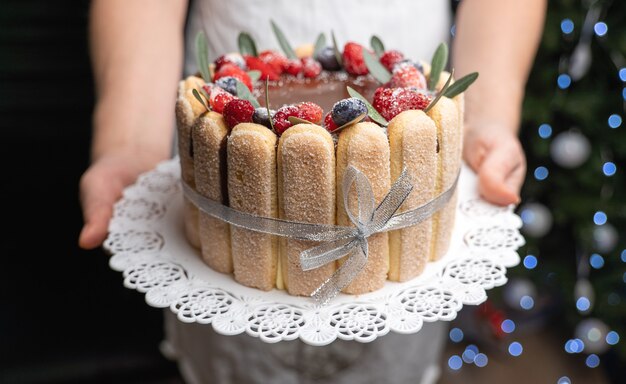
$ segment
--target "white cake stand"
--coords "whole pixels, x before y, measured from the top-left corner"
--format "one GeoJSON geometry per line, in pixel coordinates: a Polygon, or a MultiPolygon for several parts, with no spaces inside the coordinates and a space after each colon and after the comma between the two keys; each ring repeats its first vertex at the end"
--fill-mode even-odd
{"type": "Polygon", "coordinates": [[[123,273],[125,287],[142,292],[150,306],[171,309],[182,322],[209,324],[220,334],[233,335],[245,332],[268,343],[298,339],[312,345],[326,345],[338,339],[369,342],[390,332],[409,334],[419,332],[424,322],[453,320],[463,305],[477,305],[487,300],[486,290],[506,284],[506,269],[517,265],[520,260],[517,250],[525,241],[518,231],[522,223],[511,207],[502,207],[491,205],[478,197],[475,174],[464,165],[460,174],[458,208],[450,251],[440,260],[428,264],[423,274],[413,280],[402,283],[387,282],[380,291],[356,296],[340,294],[324,307],[318,306],[312,298],[291,296],[280,290],[265,292],[238,284],[231,276],[213,271],[202,262],[198,251],[187,243],[183,230],[179,161],[176,157],[159,165],[153,170],[139,177],[136,183],[125,190],[123,198],[117,203],[104,246],[111,254],[110,267],[123,273]]]}

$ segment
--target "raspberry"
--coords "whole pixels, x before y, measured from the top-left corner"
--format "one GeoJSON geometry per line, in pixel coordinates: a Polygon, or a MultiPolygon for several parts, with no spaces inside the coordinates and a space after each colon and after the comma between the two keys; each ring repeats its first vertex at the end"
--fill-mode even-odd
{"type": "Polygon", "coordinates": [[[302,118],[300,115],[300,110],[297,106],[293,105],[285,105],[277,110],[273,117],[274,128],[277,134],[281,134],[287,129],[293,125],[288,121],[288,117],[293,116],[302,118]]]}
{"type": "Polygon", "coordinates": [[[390,120],[400,113],[407,110],[423,110],[429,105],[431,98],[425,94],[420,92],[405,88],[386,88],[380,87],[375,92],[373,102],[374,107],[385,119],[390,120]]]}
{"type": "Polygon", "coordinates": [[[389,84],[391,88],[401,88],[414,87],[420,89],[426,89],[427,85],[425,76],[415,67],[412,64],[404,63],[395,66],[393,70],[392,77],[389,84]]]}
{"type": "Polygon", "coordinates": [[[205,90],[207,90],[209,97],[209,103],[211,107],[215,112],[222,113],[226,105],[236,97],[234,96],[221,88],[222,87],[215,86],[208,90],[205,85],[205,90]]]}
{"type": "Polygon", "coordinates": [[[303,66],[302,71],[305,78],[314,78],[318,76],[322,72],[322,68],[321,64],[317,61],[310,57],[306,57],[301,59],[303,66]]]}
{"type": "Polygon", "coordinates": [[[324,119],[324,126],[329,132],[333,132],[334,131],[338,128],[337,124],[333,121],[331,113],[327,113],[324,119]]]}
{"type": "Polygon", "coordinates": [[[252,117],[255,111],[255,109],[251,102],[247,100],[239,99],[235,99],[231,101],[224,107],[223,114],[225,121],[229,128],[231,129],[239,123],[252,122],[252,117]]]}
{"type": "Polygon", "coordinates": [[[231,53],[220,56],[215,62],[215,71],[219,70],[224,64],[228,63],[233,64],[244,70],[246,69],[245,62],[241,54],[237,53],[231,53]]]}
{"type": "Polygon", "coordinates": [[[303,67],[303,62],[298,59],[289,59],[285,68],[285,72],[286,72],[291,75],[296,76],[302,71],[303,67]]]}
{"type": "Polygon", "coordinates": [[[323,112],[322,108],[318,105],[314,103],[310,102],[303,102],[297,105],[298,110],[299,108],[299,113],[297,117],[317,124],[321,122],[322,118],[323,112]]]}
{"type": "Polygon", "coordinates": [[[245,57],[246,64],[250,70],[257,70],[261,72],[261,80],[269,79],[271,81],[276,81],[280,79],[280,75],[275,71],[271,65],[263,61],[259,58],[245,55],[244,59],[245,57]]]}
{"type": "Polygon", "coordinates": [[[381,64],[391,72],[393,71],[394,65],[404,60],[404,55],[400,52],[396,50],[389,50],[384,52],[380,59],[381,64]]]}
{"type": "Polygon", "coordinates": [[[260,53],[258,57],[260,59],[264,62],[268,64],[278,75],[282,74],[285,70],[288,64],[289,60],[287,57],[275,51],[267,50],[260,53]]]}
{"type": "Polygon", "coordinates": [[[249,76],[246,72],[236,65],[229,63],[224,63],[220,69],[215,72],[214,81],[216,81],[221,78],[230,76],[236,78],[246,85],[252,91],[252,82],[249,76]]]}
{"type": "Polygon", "coordinates": [[[331,113],[333,121],[339,126],[342,126],[354,120],[359,116],[367,112],[367,108],[365,103],[361,100],[357,98],[349,98],[340,100],[334,104],[331,113]]]}
{"type": "Polygon", "coordinates": [[[359,44],[353,42],[349,42],[345,44],[342,56],[343,58],[343,65],[345,69],[349,74],[356,75],[365,75],[369,73],[363,57],[363,47],[359,44]]]}

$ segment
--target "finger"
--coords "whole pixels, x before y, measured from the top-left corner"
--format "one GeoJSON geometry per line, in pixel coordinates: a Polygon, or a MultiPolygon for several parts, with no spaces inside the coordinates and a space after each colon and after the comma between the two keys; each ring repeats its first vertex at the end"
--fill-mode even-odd
{"type": "Polygon", "coordinates": [[[79,246],[84,249],[93,249],[100,246],[105,239],[108,233],[108,226],[112,213],[112,206],[109,204],[97,203],[97,205],[90,207],[88,215],[86,214],[85,224],[82,229],[79,238],[79,246]]]}
{"type": "Polygon", "coordinates": [[[518,192],[522,180],[519,175],[523,173],[523,155],[510,145],[499,145],[487,154],[478,171],[479,181],[479,193],[488,201],[500,205],[517,204],[520,200],[518,192]]]}

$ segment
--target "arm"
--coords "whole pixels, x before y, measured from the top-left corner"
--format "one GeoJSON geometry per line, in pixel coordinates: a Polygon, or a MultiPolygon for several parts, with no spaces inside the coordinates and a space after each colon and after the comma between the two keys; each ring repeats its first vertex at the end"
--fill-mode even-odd
{"type": "Polygon", "coordinates": [[[85,223],[79,238],[79,246],[89,249],[99,246],[106,236],[113,205],[121,195],[123,188],[133,182],[139,174],[150,169],[158,162],[171,156],[176,91],[182,68],[183,31],[187,3],[183,0],[93,0],[90,11],[90,42],[92,65],[96,91],[96,102],[93,118],[93,138],[91,150],[92,164],[82,176],[80,184],[81,201],[85,223]]]}
{"type": "Polygon", "coordinates": [[[520,202],[519,193],[526,171],[526,162],[522,148],[517,137],[520,122],[525,86],[542,33],[547,0],[464,0],[457,9],[456,34],[452,48],[455,71],[457,78],[477,70],[480,74],[478,80],[465,93],[465,132],[464,157],[468,163],[479,175],[480,192],[488,200],[502,205],[520,202]]]}

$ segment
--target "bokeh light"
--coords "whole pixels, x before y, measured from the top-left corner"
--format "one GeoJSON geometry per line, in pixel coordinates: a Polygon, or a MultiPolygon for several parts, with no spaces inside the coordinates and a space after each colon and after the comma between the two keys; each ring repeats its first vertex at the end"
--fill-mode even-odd
{"type": "Polygon", "coordinates": [[[618,73],[619,77],[621,81],[626,82],[626,66],[625,68],[621,68],[618,73]]]}
{"type": "Polygon", "coordinates": [[[561,29],[564,34],[569,34],[573,32],[574,28],[574,24],[572,20],[566,18],[561,21],[561,29]]]}
{"type": "Polygon", "coordinates": [[[521,297],[520,301],[520,305],[523,309],[528,310],[532,309],[534,306],[534,299],[531,297],[527,295],[525,295],[521,297]]]}
{"type": "Polygon", "coordinates": [[[606,23],[602,22],[597,22],[594,26],[594,31],[596,35],[601,37],[606,35],[608,31],[608,27],[606,23]]]}
{"type": "Polygon", "coordinates": [[[509,354],[516,357],[521,355],[523,351],[523,345],[518,342],[513,342],[509,345],[508,350],[509,354]]]}
{"type": "Polygon", "coordinates": [[[615,345],[619,342],[620,338],[618,333],[614,331],[609,331],[606,336],[606,340],[607,344],[611,345],[615,345]]]}
{"type": "Polygon", "coordinates": [[[538,181],[544,180],[548,177],[549,173],[548,169],[547,168],[543,166],[540,166],[535,169],[534,174],[535,179],[540,180],[538,181]]]}
{"type": "Polygon", "coordinates": [[[476,355],[474,359],[474,364],[479,367],[481,368],[486,366],[488,363],[488,358],[485,354],[481,353],[480,353],[476,355]]]}
{"type": "Polygon", "coordinates": [[[586,361],[586,365],[590,368],[595,368],[599,366],[600,362],[600,360],[598,356],[594,354],[590,354],[587,358],[586,361]]]}
{"type": "Polygon", "coordinates": [[[571,77],[567,74],[560,74],[557,79],[557,83],[559,88],[564,89],[568,88],[571,84],[571,77]]]}
{"type": "Polygon", "coordinates": [[[501,323],[501,327],[502,331],[509,334],[515,331],[516,326],[513,320],[507,319],[506,319],[501,323]]]}
{"type": "Polygon", "coordinates": [[[458,343],[462,341],[464,337],[464,334],[462,330],[458,328],[452,328],[449,333],[449,336],[452,342],[458,343]]]}
{"type": "Polygon", "coordinates": [[[549,138],[552,134],[552,127],[548,124],[544,124],[546,123],[542,124],[541,124],[538,129],[538,134],[541,138],[545,139],[549,138]]]}
{"type": "Polygon", "coordinates": [[[530,269],[534,269],[537,265],[538,263],[537,258],[533,255],[528,255],[524,257],[523,264],[525,268],[530,269]]]}
{"type": "Polygon", "coordinates": [[[454,355],[450,357],[448,361],[448,365],[451,369],[455,370],[459,370],[462,366],[463,362],[461,358],[457,355],[454,355]]]}
{"type": "Polygon", "coordinates": [[[606,224],[608,218],[607,217],[606,213],[602,211],[597,211],[594,215],[593,220],[596,225],[602,225],[606,224]]]}
{"type": "Polygon", "coordinates": [[[564,377],[559,378],[557,382],[557,384],[571,384],[571,380],[566,376],[562,376],[564,377]]]}
{"type": "Polygon", "coordinates": [[[580,297],[576,302],[576,307],[579,311],[583,312],[589,310],[589,309],[591,305],[590,300],[586,297],[580,297]]]}
{"type": "Polygon", "coordinates": [[[596,269],[599,269],[603,267],[605,262],[603,256],[595,253],[590,256],[589,262],[592,267],[596,269]]]}
{"type": "Polygon", "coordinates": [[[621,126],[622,122],[622,118],[620,115],[616,114],[613,114],[609,116],[608,120],[608,124],[610,128],[615,129],[621,126]]]}
{"type": "Polygon", "coordinates": [[[604,175],[608,176],[612,176],[616,174],[617,169],[616,165],[612,162],[607,162],[603,164],[603,171],[604,175]]]}
{"type": "Polygon", "coordinates": [[[469,364],[473,363],[475,358],[477,354],[473,350],[469,349],[466,348],[462,355],[462,359],[465,363],[469,364]]]}

